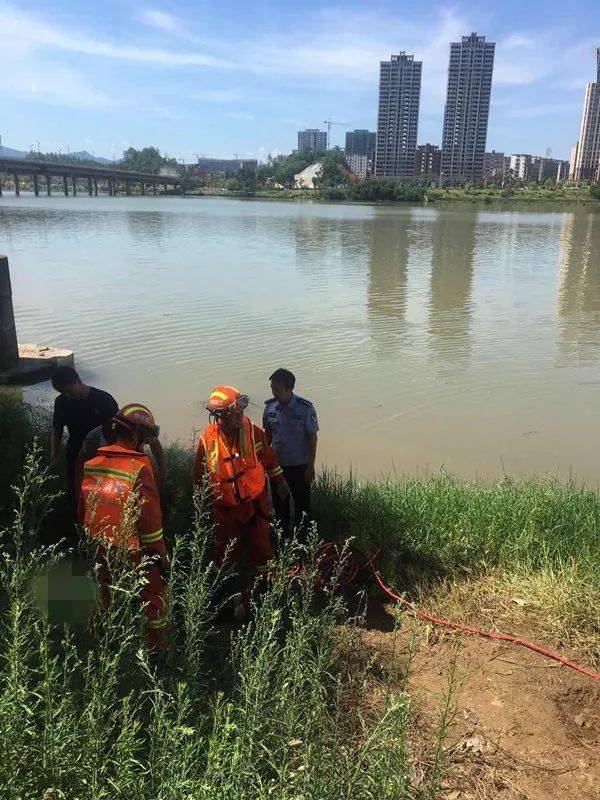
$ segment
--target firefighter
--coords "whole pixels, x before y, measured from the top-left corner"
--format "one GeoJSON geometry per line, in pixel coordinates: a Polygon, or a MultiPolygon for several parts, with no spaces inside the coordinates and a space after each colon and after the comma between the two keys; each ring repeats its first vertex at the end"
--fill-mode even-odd
{"type": "MultiPolygon", "coordinates": [[[[229,567],[241,563],[255,573],[262,574],[267,572],[269,561],[274,558],[270,537],[270,510],[267,483],[267,477],[271,480],[275,491],[282,500],[289,496],[289,490],[276,456],[261,428],[250,421],[244,412],[249,402],[248,397],[232,387],[219,385],[212,392],[206,407],[212,419],[199,440],[194,466],[194,486],[200,486],[207,474],[212,488],[212,508],[215,527],[213,559],[216,565],[229,567]]],[[[248,612],[248,586],[246,581],[234,610],[234,618],[239,622],[248,612]]]]}
{"type": "Polygon", "coordinates": [[[95,457],[85,463],[79,505],[79,516],[88,537],[94,545],[99,569],[103,608],[108,608],[110,579],[107,560],[107,548],[115,547],[125,551],[134,567],[144,564],[145,580],[140,596],[144,604],[148,627],[148,641],[151,652],[160,653],[166,650],[166,624],[164,604],[165,580],[168,574],[169,562],[162,529],[162,517],[158,492],[149,458],[143,451],[145,444],[159,436],[159,429],[150,410],[141,404],[129,404],[120,410],[113,419],[112,425],[115,443],[99,448],[95,457]]]}

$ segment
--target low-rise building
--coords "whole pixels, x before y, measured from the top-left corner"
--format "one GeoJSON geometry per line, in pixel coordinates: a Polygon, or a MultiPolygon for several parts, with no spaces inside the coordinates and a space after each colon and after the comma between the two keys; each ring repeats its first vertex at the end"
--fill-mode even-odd
{"type": "Polygon", "coordinates": [[[369,161],[373,162],[375,157],[376,137],[376,133],[363,129],[358,129],[346,132],[345,143],[345,152],[346,156],[359,155],[365,155],[369,161]]]}
{"type": "Polygon", "coordinates": [[[346,155],[346,162],[350,170],[361,179],[366,178],[369,173],[369,161],[367,155],[357,154],[353,154],[349,155],[346,155]]]}
{"type": "Polygon", "coordinates": [[[559,162],[557,177],[557,183],[564,183],[569,180],[570,170],[570,162],[563,160],[559,162]]]}
{"type": "Polygon", "coordinates": [[[548,156],[536,156],[528,154],[514,154],[510,156],[509,173],[515,179],[527,182],[535,182],[541,186],[549,180],[553,183],[566,181],[569,169],[569,162],[558,159],[554,159],[548,156]]]}
{"type": "Polygon", "coordinates": [[[259,162],[255,159],[228,159],[206,158],[198,158],[197,163],[190,165],[189,171],[192,176],[197,177],[207,177],[225,178],[235,175],[245,168],[256,169],[259,162]]]}
{"type": "Polygon", "coordinates": [[[327,132],[316,129],[307,129],[303,131],[298,131],[298,152],[309,151],[313,152],[318,151],[323,151],[327,150],[328,141],[327,140],[327,132]]]}
{"type": "Polygon", "coordinates": [[[563,162],[560,160],[547,157],[534,157],[534,171],[537,172],[537,182],[541,185],[548,181],[555,183],[558,181],[559,168],[563,162]]]}
{"type": "Polygon", "coordinates": [[[484,153],[483,166],[483,180],[491,180],[495,179],[500,180],[503,178],[505,170],[505,154],[502,152],[492,150],[484,153]]]}
{"type": "Polygon", "coordinates": [[[526,181],[536,179],[533,168],[534,158],[532,154],[511,154],[509,164],[509,173],[514,179],[526,181]]]}

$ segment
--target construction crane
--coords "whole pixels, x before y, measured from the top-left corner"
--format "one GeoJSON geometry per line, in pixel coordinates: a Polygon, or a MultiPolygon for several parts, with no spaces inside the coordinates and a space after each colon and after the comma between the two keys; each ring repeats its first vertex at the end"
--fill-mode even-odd
{"type": "Polygon", "coordinates": [[[330,118],[324,121],[327,126],[327,149],[331,148],[330,147],[331,141],[331,129],[332,125],[337,125],[345,127],[350,127],[350,124],[341,122],[334,121],[330,118]]]}

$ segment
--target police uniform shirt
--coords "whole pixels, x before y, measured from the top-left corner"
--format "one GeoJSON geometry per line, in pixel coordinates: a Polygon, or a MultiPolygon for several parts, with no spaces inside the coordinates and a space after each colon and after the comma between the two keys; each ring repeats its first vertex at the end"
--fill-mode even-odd
{"type": "Polygon", "coordinates": [[[263,416],[263,427],[272,439],[272,445],[278,457],[281,466],[288,467],[305,465],[309,462],[310,452],[310,437],[316,434],[319,429],[315,408],[311,402],[293,394],[289,402],[283,406],[274,397],[266,401],[263,416]]]}

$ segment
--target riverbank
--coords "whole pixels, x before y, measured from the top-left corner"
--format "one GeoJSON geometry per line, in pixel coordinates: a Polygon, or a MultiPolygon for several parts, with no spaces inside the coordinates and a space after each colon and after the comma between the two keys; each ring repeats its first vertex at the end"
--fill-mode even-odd
{"type": "MultiPolygon", "coordinates": [[[[2,578],[3,594],[0,695],[0,751],[23,756],[1,760],[0,781],[10,796],[97,797],[102,792],[144,800],[163,798],[343,798],[373,796],[412,799],[470,796],[483,782],[507,800],[513,779],[531,786],[531,798],[550,798],[556,785],[567,793],[597,785],[598,773],[587,752],[600,740],[600,729],[593,711],[594,685],[570,672],[543,673],[548,663],[533,654],[460,638],[397,613],[371,585],[362,586],[369,598],[364,617],[354,592],[321,591],[309,568],[302,584],[290,583],[290,567],[298,555],[284,552],[252,625],[236,632],[213,622],[212,611],[220,579],[208,567],[209,524],[201,498],[193,505],[190,484],[191,453],[173,445],[167,449],[168,472],[164,494],[165,530],[174,557],[171,581],[171,647],[164,676],[155,675],[143,648],[138,607],[125,569],[109,620],[101,617],[85,578],[74,578],[53,551],[39,547],[63,536],[67,517],[59,479],[44,474],[44,453],[27,454],[35,437],[46,437],[48,413],[0,394],[0,503],[4,524],[2,578]],[[48,619],[39,613],[40,587],[48,586],[48,619]],[[83,633],[89,614],[94,621],[94,649],[83,633]],[[496,743],[507,725],[513,738],[496,743]],[[65,621],[71,626],[69,638],[58,628],[65,621]],[[17,505],[9,484],[19,484],[17,505]]],[[[600,663],[600,495],[574,486],[545,481],[503,482],[490,486],[455,482],[447,477],[363,485],[326,472],[315,485],[315,516],[320,537],[347,538],[362,555],[384,548],[377,564],[388,582],[430,611],[490,629],[511,630],[597,668],[600,663]]]]}
{"type": "Polygon", "coordinates": [[[578,188],[572,187],[552,189],[540,188],[514,188],[510,189],[484,188],[461,189],[445,188],[415,187],[415,193],[409,193],[406,197],[396,198],[389,196],[378,197],[377,194],[354,197],[344,189],[261,189],[254,191],[235,191],[213,187],[206,187],[198,190],[187,192],[188,196],[212,196],[239,199],[250,199],[325,202],[371,203],[420,202],[434,202],[499,203],[510,201],[525,205],[537,203],[543,204],[552,203],[600,206],[600,200],[590,194],[589,188],[578,188]]]}
{"type": "MultiPolygon", "coordinates": [[[[358,192],[343,188],[309,189],[284,189],[231,190],[218,187],[207,187],[186,189],[184,195],[189,198],[218,197],[233,199],[253,199],[283,201],[306,201],[323,203],[340,202],[351,204],[365,203],[386,204],[423,202],[430,203],[446,202],[479,203],[491,203],[516,202],[525,206],[532,204],[568,204],[600,207],[600,199],[592,195],[587,187],[569,187],[553,189],[540,188],[473,188],[469,189],[447,188],[436,188],[415,186],[398,192],[391,190],[382,193],[377,191],[364,191],[358,192]]],[[[33,196],[33,189],[25,184],[20,191],[23,196],[33,196]]],[[[161,193],[162,197],[182,196],[179,192],[166,191],[161,193]]],[[[141,197],[140,192],[133,189],[130,196],[141,197]]]]}
{"type": "MultiPolygon", "coordinates": [[[[559,641],[570,642],[589,663],[600,663],[600,493],[574,484],[533,477],[517,481],[507,478],[493,484],[461,482],[442,474],[433,477],[376,483],[355,481],[325,470],[317,479],[314,489],[314,514],[320,536],[327,540],[348,540],[363,556],[382,550],[380,566],[385,577],[398,589],[424,601],[455,611],[461,620],[471,620],[479,615],[481,595],[503,597],[515,591],[531,608],[537,608],[545,630],[559,641]]],[[[0,464],[0,512],[11,508],[11,486],[21,471],[33,439],[45,440],[50,420],[47,412],[0,394],[2,426],[2,456],[0,464]]],[[[165,535],[173,547],[183,531],[189,530],[194,517],[190,479],[193,454],[175,444],[166,449],[168,472],[163,494],[165,535]]],[[[58,540],[58,529],[68,515],[65,496],[58,498],[42,532],[47,543],[58,540]]],[[[54,490],[64,490],[64,483],[55,479],[54,490]]],[[[10,517],[3,513],[0,522],[6,523],[10,517]]],[[[519,602],[511,609],[518,614],[519,602]]]]}

